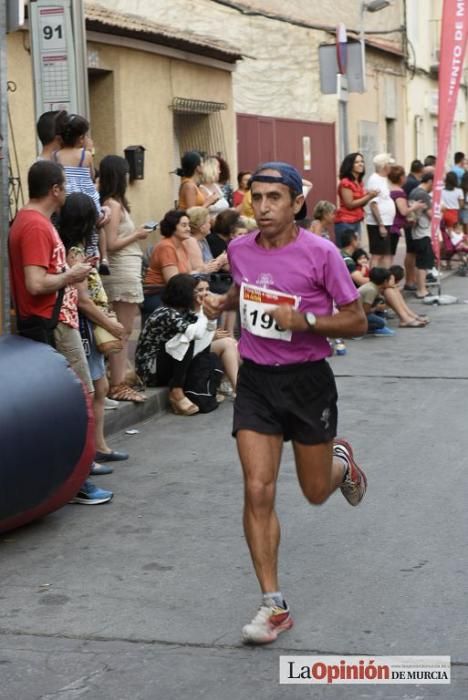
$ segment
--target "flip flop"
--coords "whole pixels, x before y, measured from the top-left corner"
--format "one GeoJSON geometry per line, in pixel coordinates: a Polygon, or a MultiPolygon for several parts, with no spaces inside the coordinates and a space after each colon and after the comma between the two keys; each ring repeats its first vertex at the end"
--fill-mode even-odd
{"type": "Polygon", "coordinates": [[[407,323],[400,323],[399,326],[401,328],[421,328],[426,326],[426,323],[423,321],[421,321],[414,320],[407,323]]]}

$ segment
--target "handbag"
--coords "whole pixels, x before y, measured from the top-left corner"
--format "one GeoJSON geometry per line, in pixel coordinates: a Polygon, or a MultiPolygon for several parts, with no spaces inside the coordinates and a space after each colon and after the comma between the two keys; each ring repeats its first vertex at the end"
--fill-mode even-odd
{"type": "Polygon", "coordinates": [[[61,288],[58,292],[54,306],[52,315],[50,319],[37,316],[32,316],[25,318],[17,317],[17,329],[20,336],[28,338],[37,342],[41,342],[49,345],[55,348],[54,330],[57,325],[62,304],[65,288],[61,288]]]}
{"type": "Polygon", "coordinates": [[[123,342],[101,326],[97,325],[94,325],[93,335],[97,350],[107,358],[109,355],[120,352],[123,348],[123,342]]]}

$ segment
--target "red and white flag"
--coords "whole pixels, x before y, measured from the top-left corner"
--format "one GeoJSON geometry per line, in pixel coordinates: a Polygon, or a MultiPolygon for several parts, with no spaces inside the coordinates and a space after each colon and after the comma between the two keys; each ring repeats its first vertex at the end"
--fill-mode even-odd
{"type": "Polygon", "coordinates": [[[438,122],[438,139],[437,160],[434,177],[432,230],[431,228],[433,250],[438,261],[440,258],[440,249],[438,233],[441,216],[440,200],[444,182],[445,163],[451,136],[466,51],[468,35],[468,5],[467,0],[444,0],[441,29],[439,80],[438,122]]]}

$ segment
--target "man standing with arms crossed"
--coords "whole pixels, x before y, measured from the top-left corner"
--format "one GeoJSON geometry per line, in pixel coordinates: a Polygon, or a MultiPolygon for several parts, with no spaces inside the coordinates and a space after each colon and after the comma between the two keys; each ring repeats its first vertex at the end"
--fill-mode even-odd
{"type": "Polygon", "coordinates": [[[245,482],[244,530],[263,598],[258,614],[242,630],[243,643],[264,644],[274,641],[280,633],[291,628],[293,622],[278,583],[278,554],[280,528],[274,505],[283,441],[292,440],[299,483],[306,498],[313,504],[322,504],[338,487],[351,505],[358,505],[365,493],[367,484],[365,474],[355,463],[351,447],[346,441],[336,439],[337,395],[333,374],[325,359],[331,352],[327,337],[349,337],[363,335],[367,329],[366,319],[355,287],[338,250],[332,243],[296,226],[295,217],[304,205],[301,177],[296,169],[286,163],[272,162],[260,166],[251,178],[252,203],[259,230],[230,242],[228,253],[234,284],[225,296],[210,296],[205,303],[206,313],[213,318],[225,310],[240,308],[242,332],[239,348],[243,363],[239,375],[234,413],[233,434],[236,439],[245,482]],[[333,315],[333,301],[339,310],[333,315]]]}

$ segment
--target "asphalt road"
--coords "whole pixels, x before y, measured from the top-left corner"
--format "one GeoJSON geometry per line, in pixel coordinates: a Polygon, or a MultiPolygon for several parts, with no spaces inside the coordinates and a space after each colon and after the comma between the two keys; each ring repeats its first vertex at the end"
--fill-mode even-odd
{"type": "MultiPolygon", "coordinates": [[[[369,338],[348,343],[348,355],[332,359],[340,394],[340,434],[350,439],[369,479],[368,495],[360,507],[352,509],[338,492],[321,508],[308,506],[297,485],[290,447],[286,447],[279,481],[278,510],[282,524],[281,583],[297,625],[269,648],[251,649],[239,645],[240,627],[252,618],[260,599],[241,528],[242,483],[234,442],[230,436],[231,404],[226,401],[214,414],[189,418],[168,415],[140,424],[138,436],[116,435],[112,445],[129,447],[132,459],[118,465],[113,475],[98,481],[116,491],[112,504],[93,508],[71,505],[28,527],[0,536],[0,697],[4,700],[177,700],[188,697],[215,700],[331,698],[391,700],[460,699],[468,697],[467,593],[466,548],[468,526],[467,481],[468,304],[428,309],[433,321],[426,330],[401,329],[394,338],[369,338]],[[345,655],[451,655],[452,685],[279,686],[278,677],[279,655],[340,654],[345,655]]],[[[468,300],[468,280],[452,277],[445,290],[468,300]]]]}

